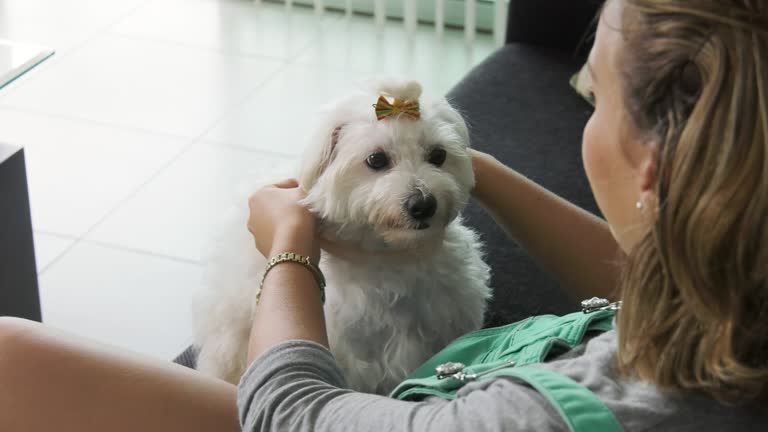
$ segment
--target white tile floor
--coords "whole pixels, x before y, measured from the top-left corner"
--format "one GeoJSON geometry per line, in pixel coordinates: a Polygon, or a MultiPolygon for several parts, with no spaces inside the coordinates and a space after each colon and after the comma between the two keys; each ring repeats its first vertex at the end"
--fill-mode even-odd
{"type": "Polygon", "coordinates": [[[449,30],[438,40],[430,26],[423,26],[409,37],[401,22],[391,21],[378,30],[371,18],[330,13],[318,17],[309,9],[248,1],[179,0],[0,0],[0,37],[46,45],[58,50],[56,55],[0,92],[0,140],[25,146],[44,320],[52,326],[167,360],[191,341],[191,301],[202,287],[203,251],[214,217],[246,179],[297,159],[304,146],[304,136],[316,104],[353,86],[354,82],[383,73],[417,77],[429,93],[443,94],[471,68],[495,49],[491,35],[481,35],[468,47],[462,32],[449,30]]]}

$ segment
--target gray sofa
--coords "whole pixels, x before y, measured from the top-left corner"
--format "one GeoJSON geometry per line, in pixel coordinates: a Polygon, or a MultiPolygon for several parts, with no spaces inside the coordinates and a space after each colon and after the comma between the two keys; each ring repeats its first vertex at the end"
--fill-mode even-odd
{"type": "MultiPolygon", "coordinates": [[[[506,44],[473,70],[451,90],[448,96],[469,121],[472,147],[490,154],[527,177],[562,197],[595,214],[600,215],[584,172],[581,157],[581,138],[583,129],[591,114],[593,108],[570,87],[569,79],[584,63],[591,45],[588,36],[601,2],[586,0],[511,0],[506,44]]],[[[472,203],[465,213],[469,224],[479,231],[487,245],[488,261],[493,271],[492,282],[494,294],[486,320],[486,327],[503,325],[537,314],[563,314],[578,310],[578,299],[569,299],[550,275],[541,270],[526,252],[506,235],[477,204],[472,203]]]]}
{"type": "MultiPolygon", "coordinates": [[[[469,123],[472,147],[492,154],[502,162],[566,199],[595,214],[599,214],[582,167],[581,156],[581,139],[582,131],[593,108],[572,90],[568,81],[585,61],[590,44],[584,39],[599,8],[599,1],[583,0],[511,0],[506,44],[473,70],[448,93],[448,98],[463,114],[469,123]]],[[[485,319],[485,327],[498,326],[517,321],[536,314],[565,314],[579,309],[579,300],[568,298],[556,281],[539,267],[524,250],[504,233],[477,203],[472,203],[464,214],[468,223],[481,233],[487,252],[487,261],[491,267],[494,296],[485,319]]],[[[193,346],[178,356],[175,362],[194,367],[196,356],[193,346]]]]}

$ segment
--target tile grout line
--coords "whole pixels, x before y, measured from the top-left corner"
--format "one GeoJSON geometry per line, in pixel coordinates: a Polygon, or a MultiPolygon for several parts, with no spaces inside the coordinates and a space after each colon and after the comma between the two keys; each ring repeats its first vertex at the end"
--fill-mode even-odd
{"type": "MultiPolygon", "coordinates": [[[[243,96],[233,103],[231,107],[225,110],[206,127],[202,131],[194,140],[197,142],[205,143],[207,141],[204,137],[227,117],[245,104],[250,97],[260,91],[269,83],[283,71],[288,68],[290,64],[287,60],[283,60],[280,66],[259,84],[249,91],[245,92],[243,96]]],[[[218,143],[220,142],[216,140],[210,140],[218,143]]]]}
{"type": "Polygon", "coordinates": [[[78,244],[78,239],[73,239],[72,243],[63,249],[59,254],[49,261],[49,263],[44,266],[40,269],[38,269],[37,274],[38,281],[43,274],[54,264],[61,260],[61,258],[71,251],[74,247],[74,246],[78,244]]]}
{"type": "Polygon", "coordinates": [[[237,52],[195,44],[190,42],[177,41],[147,36],[109,31],[104,33],[104,36],[141,42],[153,42],[172,46],[181,47],[196,51],[213,53],[224,56],[244,59],[259,60],[269,60],[283,62],[287,59],[279,57],[263,54],[259,54],[244,52],[237,52]]]}
{"type": "Polygon", "coordinates": [[[143,7],[151,3],[151,0],[143,0],[119,16],[109,21],[108,23],[101,27],[88,37],[74,45],[72,47],[69,51],[71,52],[75,52],[82,49],[82,47],[86,45],[98,37],[108,32],[111,28],[143,7]]]}
{"type": "Polygon", "coordinates": [[[147,250],[125,247],[108,243],[84,239],[77,241],[73,241],[71,245],[67,247],[41,269],[37,273],[38,278],[44,274],[54,263],[59,261],[64,255],[68,253],[77,245],[86,244],[90,244],[120,252],[126,252],[147,257],[158,258],[170,261],[202,267],[204,264],[200,261],[193,260],[176,256],[163,254],[147,250]]]}
{"type": "MultiPolygon", "coordinates": [[[[155,257],[167,259],[195,265],[202,265],[200,261],[179,256],[160,253],[147,249],[135,248],[113,243],[96,240],[84,239],[80,243],[88,243],[111,249],[130,252],[145,255],[150,255],[155,257]]],[[[38,229],[33,229],[33,233],[50,237],[54,237],[59,240],[76,241],[79,237],[70,235],[58,233],[46,230],[38,229]]]]}
{"type": "Polygon", "coordinates": [[[294,161],[302,155],[298,154],[284,153],[276,151],[252,148],[245,145],[233,143],[229,141],[223,141],[208,139],[203,139],[199,143],[210,145],[215,147],[219,147],[248,152],[260,155],[282,159],[286,159],[288,161],[294,161]]]}
{"type": "Polygon", "coordinates": [[[33,233],[45,235],[47,236],[58,237],[61,239],[71,240],[75,240],[78,236],[75,236],[47,230],[43,229],[35,229],[33,226],[33,233]]]}
{"type": "Polygon", "coordinates": [[[200,266],[204,265],[201,261],[177,256],[160,253],[145,249],[129,247],[91,239],[84,239],[79,243],[86,244],[91,244],[110,249],[128,252],[140,255],[145,255],[164,259],[192,265],[200,266]]]}
{"type": "MultiPolygon", "coordinates": [[[[53,257],[46,265],[41,268],[36,268],[36,271],[38,280],[43,273],[50,267],[53,262],[58,261],[58,259],[70,250],[76,241],[76,237],[74,236],[64,235],[43,230],[36,229],[35,230],[33,226],[33,239],[35,234],[51,236],[52,237],[56,237],[60,240],[68,240],[73,243],[66,247],[60,252],[53,257]]],[[[36,246],[34,248],[35,260],[37,266],[38,250],[36,246]]]]}
{"type": "Polygon", "coordinates": [[[127,125],[119,124],[101,120],[96,120],[88,118],[65,114],[42,111],[12,104],[7,104],[0,103],[0,110],[17,111],[23,113],[36,115],[75,122],[88,123],[102,127],[146,134],[186,141],[195,140],[197,137],[177,135],[173,133],[151,129],[127,125]]]}
{"type": "MultiPolygon", "coordinates": [[[[186,264],[200,266],[204,265],[201,261],[184,258],[176,256],[159,253],[152,251],[136,248],[132,248],[100,241],[87,239],[82,236],[80,237],[70,237],[65,239],[73,241],[42,268],[38,270],[37,274],[38,278],[41,276],[50,268],[72,250],[75,246],[83,244],[91,244],[118,251],[127,252],[139,255],[154,257],[186,264]]],[[[37,232],[41,234],[51,235],[39,231],[37,232]]]]}
{"type": "MultiPolygon", "coordinates": [[[[294,64],[298,58],[314,44],[312,38],[301,47],[297,49],[294,55],[286,57],[277,57],[269,55],[245,52],[237,52],[215,47],[204,46],[189,42],[165,39],[157,37],[147,36],[117,31],[111,31],[108,29],[102,32],[102,33],[108,36],[132,40],[147,42],[157,42],[171,45],[175,45],[200,51],[205,51],[214,52],[222,55],[234,57],[255,59],[274,60],[294,64]]],[[[334,16],[330,19],[328,14],[323,17],[314,17],[322,20],[326,20],[330,22],[340,21],[346,18],[344,14],[337,12],[331,12],[334,16]]],[[[305,6],[299,5],[295,5],[303,9],[305,6]]],[[[309,67],[315,63],[308,63],[309,67]]],[[[312,7],[306,7],[308,10],[312,7]]],[[[148,4],[150,0],[146,0],[148,4]]],[[[135,9],[130,12],[133,13],[135,9]]]]}

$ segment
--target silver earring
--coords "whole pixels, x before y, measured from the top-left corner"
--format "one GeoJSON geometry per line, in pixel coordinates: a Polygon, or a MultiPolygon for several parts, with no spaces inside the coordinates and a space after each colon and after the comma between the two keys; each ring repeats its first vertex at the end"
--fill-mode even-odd
{"type": "Polygon", "coordinates": [[[643,204],[641,200],[638,200],[636,203],[636,207],[638,210],[642,210],[643,208],[643,204]]]}

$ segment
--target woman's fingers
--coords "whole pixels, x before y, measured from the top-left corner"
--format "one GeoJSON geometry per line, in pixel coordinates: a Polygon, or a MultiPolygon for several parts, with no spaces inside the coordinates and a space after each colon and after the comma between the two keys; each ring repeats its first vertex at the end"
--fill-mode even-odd
{"type": "Polygon", "coordinates": [[[291,178],[289,178],[273,184],[265,186],[258,190],[249,197],[249,204],[252,209],[259,199],[264,193],[269,193],[269,189],[275,188],[278,189],[292,189],[298,187],[298,180],[291,178]]]}
{"type": "Polygon", "coordinates": [[[255,192],[249,199],[250,212],[247,226],[256,241],[258,249],[264,254],[269,252],[276,232],[283,231],[287,226],[291,229],[298,227],[306,228],[308,232],[314,232],[315,220],[313,215],[300,203],[304,193],[298,188],[299,184],[297,180],[292,177],[262,188],[255,192]]]}
{"type": "Polygon", "coordinates": [[[297,180],[293,178],[290,178],[274,184],[273,186],[278,187],[276,188],[286,189],[295,188],[299,186],[299,184],[297,180]]]}

